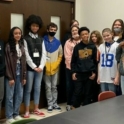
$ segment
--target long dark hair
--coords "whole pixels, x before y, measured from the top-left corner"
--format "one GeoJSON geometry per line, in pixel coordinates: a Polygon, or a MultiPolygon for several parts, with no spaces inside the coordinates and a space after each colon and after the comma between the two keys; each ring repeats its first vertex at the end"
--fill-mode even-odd
{"type": "MultiPolygon", "coordinates": [[[[9,46],[10,44],[10,52],[11,52],[15,53],[16,51],[16,42],[14,38],[14,31],[15,29],[19,29],[21,31],[21,35],[23,33],[22,32],[20,28],[18,27],[13,27],[10,31],[8,41],[9,46]]],[[[23,37],[21,36],[20,41],[19,39],[20,48],[22,44],[23,46],[23,37]]]]}

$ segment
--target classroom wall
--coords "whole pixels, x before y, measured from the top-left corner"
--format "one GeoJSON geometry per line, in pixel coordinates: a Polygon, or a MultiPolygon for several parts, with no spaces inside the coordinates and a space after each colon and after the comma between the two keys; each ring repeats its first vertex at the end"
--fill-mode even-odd
{"type": "Polygon", "coordinates": [[[80,26],[85,26],[89,27],[91,31],[93,30],[97,30],[102,31],[102,29],[107,27],[111,28],[111,26],[114,20],[118,18],[122,19],[123,21],[124,19],[124,0],[76,0],[75,9],[75,16],[78,21],[79,19],[80,26]]]}

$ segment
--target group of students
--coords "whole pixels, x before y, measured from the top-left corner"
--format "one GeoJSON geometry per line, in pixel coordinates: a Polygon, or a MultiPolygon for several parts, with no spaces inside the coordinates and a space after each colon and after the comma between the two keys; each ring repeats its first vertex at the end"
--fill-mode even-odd
{"type": "Polygon", "coordinates": [[[61,109],[57,103],[57,79],[59,67],[63,55],[62,48],[60,41],[53,36],[56,34],[57,29],[57,25],[54,23],[50,23],[47,27],[47,33],[43,38],[38,35],[38,31],[42,26],[42,20],[39,16],[35,15],[30,15],[26,21],[26,27],[28,31],[27,35],[23,37],[21,29],[18,27],[13,27],[10,31],[9,38],[4,48],[4,42],[0,41],[0,111],[1,109],[1,104],[4,94],[4,83],[5,85],[5,104],[6,124],[8,124],[12,123],[16,120],[19,120],[23,118],[19,115],[19,109],[22,102],[24,95],[25,112],[23,117],[25,118],[29,118],[30,116],[29,110],[30,102],[30,97],[32,88],[33,88],[34,110],[34,114],[45,117],[45,114],[39,110],[38,105],[39,107],[40,91],[41,87],[42,77],[44,78],[46,91],[46,96],[48,104],[48,112],[52,112],[53,109],[60,111],[61,111],[61,109]],[[23,92],[24,89],[24,94],[23,92]]]}
{"type": "Polygon", "coordinates": [[[4,92],[4,83],[5,85],[5,103],[6,123],[9,124],[17,120],[23,119],[19,115],[19,109],[22,102],[24,96],[25,111],[24,118],[29,118],[30,116],[29,110],[30,102],[30,98],[32,86],[34,90],[33,92],[34,104],[34,113],[41,116],[45,116],[45,114],[39,110],[38,105],[39,105],[40,93],[42,78],[43,77],[45,83],[46,95],[48,106],[47,112],[52,112],[54,108],[56,110],[61,111],[60,107],[57,103],[57,96],[58,94],[57,89],[58,73],[60,64],[64,53],[65,63],[66,80],[67,106],[67,110],[75,109],[81,105],[86,105],[96,101],[99,92],[102,91],[110,90],[116,93],[116,86],[121,83],[122,92],[124,95],[124,83],[123,85],[124,76],[120,76],[119,69],[119,64],[122,56],[124,43],[123,41],[124,25],[123,21],[120,19],[115,20],[112,26],[112,30],[108,28],[103,29],[101,37],[100,31],[93,31],[90,35],[90,30],[86,27],[79,28],[79,24],[77,20],[73,20],[70,27],[65,43],[61,42],[54,37],[58,29],[56,23],[50,23],[47,27],[47,34],[43,38],[38,35],[38,32],[42,26],[42,21],[40,17],[35,15],[30,15],[26,21],[26,27],[28,31],[27,35],[23,37],[21,29],[18,27],[13,27],[10,31],[8,41],[4,50],[4,43],[0,40],[0,111],[1,109],[1,103],[3,98],[4,92]],[[100,84],[100,89],[98,85],[98,84],[100,84]]]}
{"type": "Polygon", "coordinates": [[[73,20],[73,22],[71,26],[71,33],[70,38],[67,39],[65,43],[64,48],[64,53],[66,68],[66,77],[67,105],[66,109],[68,110],[77,108],[81,105],[86,105],[91,103],[97,101],[98,95],[100,92],[107,91],[112,91],[116,93],[118,95],[124,94],[124,74],[119,70],[124,70],[123,65],[122,56],[124,52],[123,48],[124,46],[124,24],[123,20],[119,19],[117,19],[113,22],[112,29],[108,28],[103,29],[102,34],[99,31],[95,30],[90,33],[90,31],[87,27],[83,27],[79,28],[79,24],[77,20],[73,20]]]}

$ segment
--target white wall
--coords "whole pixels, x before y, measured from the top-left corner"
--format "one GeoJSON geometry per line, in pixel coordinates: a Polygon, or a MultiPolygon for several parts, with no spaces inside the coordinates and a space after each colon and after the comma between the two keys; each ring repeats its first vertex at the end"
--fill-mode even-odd
{"type": "Polygon", "coordinates": [[[81,27],[82,26],[87,26],[91,31],[93,30],[97,30],[102,31],[102,29],[107,27],[110,28],[111,28],[112,24],[115,19],[119,18],[123,20],[124,20],[124,0],[76,0],[76,7],[75,5],[76,10],[75,12],[76,18],[79,22],[81,27]]]}

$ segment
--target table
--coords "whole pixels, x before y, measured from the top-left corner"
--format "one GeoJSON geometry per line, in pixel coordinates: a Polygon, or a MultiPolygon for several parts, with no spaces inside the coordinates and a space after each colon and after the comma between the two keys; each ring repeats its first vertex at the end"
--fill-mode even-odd
{"type": "Polygon", "coordinates": [[[110,99],[99,102],[94,103],[89,105],[84,106],[74,110],[63,113],[50,117],[40,120],[30,123],[28,124],[123,124],[124,122],[124,95],[116,97],[110,99]]]}

